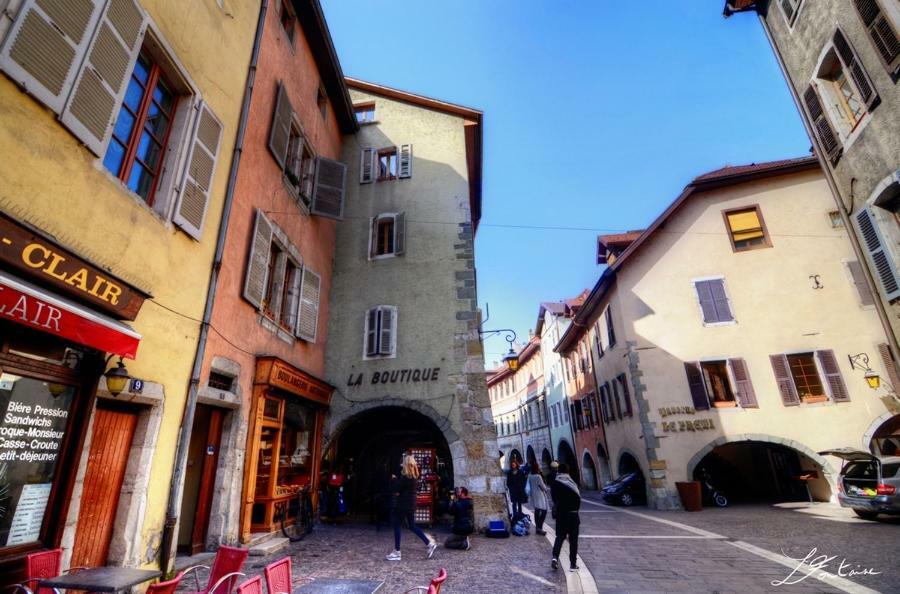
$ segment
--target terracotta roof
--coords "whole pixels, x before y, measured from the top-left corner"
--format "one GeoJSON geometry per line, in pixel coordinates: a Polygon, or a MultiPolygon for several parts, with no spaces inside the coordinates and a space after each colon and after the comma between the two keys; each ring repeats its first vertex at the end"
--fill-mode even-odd
{"type": "Polygon", "coordinates": [[[723,12],[726,17],[731,16],[733,13],[745,11],[755,8],[755,4],[757,0],[726,0],[723,12]]]}
{"type": "Polygon", "coordinates": [[[693,180],[690,185],[696,184],[700,182],[715,180],[721,180],[756,172],[766,172],[776,168],[787,166],[794,164],[803,164],[815,159],[815,157],[807,156],[798,158],[779,160],[761,163],[752,163],[747,165],[735,166],[728,165],[707,173],[700,175],[693,180]]]}
{"type": "Polygon", "coordinates": [[[628,231],[623,233],[600,235],[598,237],[598,242],[608,246],[613,245],[626,244],[630,243],[639,237],[643,230],[636,230],[632,231],[628,231]]]}

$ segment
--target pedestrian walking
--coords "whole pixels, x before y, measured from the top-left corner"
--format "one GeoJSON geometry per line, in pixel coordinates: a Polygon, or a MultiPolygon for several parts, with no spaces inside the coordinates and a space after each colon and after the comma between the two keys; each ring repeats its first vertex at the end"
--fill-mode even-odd
{"type": "Polygon", "coordinates": [[[526,479],[525,474],[521,471],[517,460],[511,461],[511,468],[507,475],[507,486],[513,510],[512,522],[514,523],[518,521],[522,515],[522,504],[527,501],[526,487],[526,479]]]}
{"type": "Polygon", "coordinates": [[[473,533],[475,528],[474,517],[474,508],[473,501],[469,494],[468,489],[464,487],[458,487],[452,497],[452,502],[450,507],[450,511],[453,516],[452,532],[454,536],[450,537],[445,543],[446,548],[450,548],[468,550],[470,547],[469,535],[473,533]]]}
{"type": "Polygon", "coordinates": [[[563,542],[568,539],[569,549],[570,571],[574,572],[578,569],[577,560],[578,539],[580,522],[579,512],[581,501],[580,492],[577,486],[568,473],[568,465],[563,463],[559,465],[557,476],[550,486],[553,502],[554,517],[556,521],[556,536],[553,548],[551,565],[554,570],[558,569],[559,563],[559,556],[563,542]]]}
{"type": "Polygon", "coordinates": [[[405,520],[409,529],[426,544],[428,558],[432,557],[437,546],[415,523],[416,484],[421,475],[414,456],[406,455],[403,461],[400,476],[392,475],[391,486],[392,502],[392,519],[395,549],[385,558],[390,561],[401,561],[400,543],[401,539],[401,523],[405,520]]]}
{"type": "Polygon", "coordinates": [[[553,460],[550,465],[550,472],[548,476],[547,485],[551,485],[557,476],[558,472],[559,463],[555,460],[553,460]]]}
{"type": "Polygon", "coordinates": [[[546,518],[550,496],[549,488],[544,481],[540,472],[540,468],[537,462],[533,462],[531,472],[528,477],[531,504],[534,509],[535,517],[535,534],[540,535],[545,535],[546,533],[543,529],[543,525],[546,518]]]}

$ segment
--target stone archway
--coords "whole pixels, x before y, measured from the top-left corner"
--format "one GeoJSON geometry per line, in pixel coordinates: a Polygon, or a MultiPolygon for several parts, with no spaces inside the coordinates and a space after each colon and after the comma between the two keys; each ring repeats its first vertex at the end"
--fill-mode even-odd
{"type": "Polygon", "coordinates": [[[608,455],[602,445],[598,443],[597,446],[598,472],[598,489],[607,483],[611,482],[612,478],[608,455]]]}
{"type": "MultiPolygon", "coordinates": [[[[862,437],[863,450],[878,453],[875,442],[876,439],[883,439],[892,436],[899,436],[894,441],[900,441],[900,414],[892,411],[888,411],[876,418],[870,425],[862,437]]],[[[888,453],[882,450],[880,455],[899,455],[895,453],[888,453]]]]}
{"type": "Polygon", "coordinates": [[[526,451],[526,456],[525,461],[529,467],[537,461],[536,455],[534,450],[532,446],[528,444],[526,451]]]}
{"type": "Polygon", "coordinates": [[[550,467],[553,460],[552,454],[550,452],[547,448],[544,448],[542,452],[541,461],[542,470],[546,473],[550,471],[550,467]]]}
{"type": "Polygon", "coordinates": [[[582,463],[581,467],[582,471],[582,483],[585,489],[590,490],[596,490],[598,487],[597,468],[590,453],[585,449],[582,455],[582,463]]]}
{"type": "Polygon", "coordinates": [[[576,483],[580,482],[579,467],[574,451],[568,442],[564,439],[560,440],[558,447],[557,460],[560,464],[565,463],[569,468],[569,472],[573,479],[576,483]]]}

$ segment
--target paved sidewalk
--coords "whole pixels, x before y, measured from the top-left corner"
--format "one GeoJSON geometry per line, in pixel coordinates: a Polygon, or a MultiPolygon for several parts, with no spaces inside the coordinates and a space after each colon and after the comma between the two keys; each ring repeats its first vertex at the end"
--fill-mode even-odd
{"type": "Polygon", "coordinates": [[[426,558],[425,546],[406,529],[402,534],[402,562],[388,562],[383,557],[393,549],[393,533],[389,528],[377,532],[371,525],[350,524],[346,525],[318,525],[314,532],[301,541],[270,557],[249,557],[244,569],[248,577],[261,574],[265,565],[290,553],[297,585],[301,585],[312,579],[323,577],[336,577],[385,580],[384,594],[402,593],[416,586],[427,585],[443,566],[449,575],[441,594],[467,593],[500,594],[510,592],[517,594],[566,592],[565,579],[562,572],[553,572],[549,565],[551,546],[544,538],[533,535],[499,540],[476,536],[471,537],[472,547],[469,551],[449,550],[441,545],[450,533],[444,527],[424,530],[441,544],[431,560],[426,558]]]}

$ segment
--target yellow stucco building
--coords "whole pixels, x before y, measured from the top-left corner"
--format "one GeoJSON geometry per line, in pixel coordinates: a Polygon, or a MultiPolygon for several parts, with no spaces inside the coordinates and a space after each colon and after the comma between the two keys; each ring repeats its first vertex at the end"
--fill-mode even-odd
{"type": "Polygon", "coordinates": [[[164,0],[0,0],[0,253],[0,406],[3,410],[0,479],[7,513],[0,517],[0,581],[8,581],[21,572],[23,555],[36,550],[63,547],[63,565],[157,566],[176,448],[208,285],[259,12],[259,3],[222,0],[171,2],[164,0]],[[130,380],[118,396],[101,373],[117,366],[113,355],[123,355],[130,380]],[[36,426],[48,432],[42,441],[7,437],[28,434],[36,426]]]}

